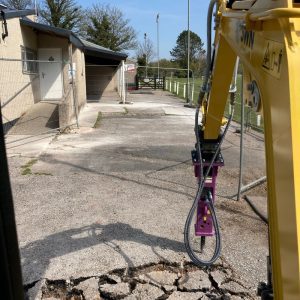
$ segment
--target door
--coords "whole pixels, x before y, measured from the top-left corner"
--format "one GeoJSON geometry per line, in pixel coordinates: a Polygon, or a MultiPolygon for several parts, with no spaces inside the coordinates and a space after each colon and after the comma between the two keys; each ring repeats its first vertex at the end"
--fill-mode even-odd
{"type": "Polygon", "coordinates": [[[38,52],[39,56],[39,60],[45,62],[39,62],[39,72],[40,82],[41,100],[60,100],[63,94],[62,91],[62,53],[61,49],[57,49],[53,48],[54,49],[39,49],[38,52]]]}

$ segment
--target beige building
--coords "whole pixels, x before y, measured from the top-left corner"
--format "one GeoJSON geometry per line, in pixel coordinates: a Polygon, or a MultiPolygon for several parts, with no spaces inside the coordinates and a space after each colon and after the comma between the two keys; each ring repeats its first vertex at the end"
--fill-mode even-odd
{"type": "Polygon", "coordinates": [[[103,94],[112,92],[119,91],[120,87],[120,83],[121,61],[127,59],[127,55],[123,53],[112,51],[109,49],[103,47],[84,40],[80,40],[84,43],[85,49],[86,73],[86,79],[87,99],[90,100],[100,99],[103,94]]]}
{"type": "Polygon", "coordinates": [[[81,109],[90,95],[99,99],[103,93],[118,90],[116,75],[121,61],[127,59],[125,54],[112,51],[80,39],[71,31],[34,22],[34,11],[30,10],[12,11],[4,10],[4,15],[1,19],[2,25],[2,38],[0,42],[0,94],[2,117],[6,131],[10,130],[22,117],[27,115],[27,121],[32,121],[36,115],[30,119],[30,110],[36,110],[37,104],[42,111],[42,115],[46,127],[51,128],[64,127],[74,123],[81,109]]]}

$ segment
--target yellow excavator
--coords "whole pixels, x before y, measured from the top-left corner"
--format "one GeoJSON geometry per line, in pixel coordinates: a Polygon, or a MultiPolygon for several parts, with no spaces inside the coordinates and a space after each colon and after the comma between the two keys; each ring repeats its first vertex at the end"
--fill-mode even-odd
{"type": "MultiPolygon", "coordinates": [[[[223,117],[229,90],[238,58],[243,66],[243,100],[255,110],[263,114],[264,120],[267,173],[268,199],[269,243],[270,252],[268,282],[260,287],[261,299],[292,300],[300,300],[300,0],[210,0],[207,23],[208,34],[207,69],[197,108],[195,121],[196,147],[192,154],[195,171],[199,184],[197,195],[186,222],[184,238],[188,254],[197,265],[211,265],[220,256],[220,236],[217,219],[214,210],[215,185],[218,167],[223,165],[221,146],[233,115],[231,115],[225,126],[223,117]],[[214,252],[210,258],[202,259],[201,254],[210,236],[215,236],[214,252]],[[193,244],[193,236],[199,237],[200,244],[197,250],[193,244]],[[191,220],[196,211],[196,223],[191,220]],[[212,33],[214,29],[215,36],[212,44],[212,33]]],[[[0,221],[1,299],[23,299],[22,283],[11,192],[9,180],[2,127],[0,123],[0,151],[1,161],[0,174],[1,178],[0,191],[0,221]]],[[[235,97],[231,92],[230,102],[234,105],[235,97]]]]}
{"type": "MultiPolygon", "coordinates": [[[[188,254],[194,263],[200,266],[211,265],[220,256],[220,235],[214,207],[215,185],[218,167],[223,165],[221,146],[233,115],[228,118],[224,129],[224,112],[233,76],[238,59],[243,67],[243,101],[263,115],[264,120],[268,197],[269,246],[270,254],[268,261],[268,282],[259,285],[259,294],[262,299],[293,300],[300,300],[300,0],[210,0],[207,22],[207,68],[203,85],[199,95],[195,121],[196,149],[191,153],[199,184],[198,191],[185,225],[185,242],[188,254]],[[207,238],[215,236],[214,250],[208,260],[201,257],[207,238]],[[212,42],[212,31],[216,32],[212,42]]],[[[234,106],[235,98],[234,93],[230,93],[230,103],[234,106]]]]}

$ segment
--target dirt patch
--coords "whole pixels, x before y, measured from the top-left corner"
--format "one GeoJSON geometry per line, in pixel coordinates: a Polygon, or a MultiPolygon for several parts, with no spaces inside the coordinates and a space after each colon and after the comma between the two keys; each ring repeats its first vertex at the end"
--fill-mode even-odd
{"type": "Polygon", "coordinates": [[[21,174],[24,175],[32,175],[32,171],[31,169],[33,165],[37,163],[38,160],[36,159],[30,159],[32,160],[28,161],[25,165],[21,166],[21,174]]]}
{"type": "Polygon", "coordinates": [[[38,161],[38,159],[31,159],[31,160],[26,163],[26,164],[21,166],[21,175],[38,175],[43,176],[41,175],[48,176],[53,176],[53,174],[46,172],[32,172],[32,168],[38,161]]]}

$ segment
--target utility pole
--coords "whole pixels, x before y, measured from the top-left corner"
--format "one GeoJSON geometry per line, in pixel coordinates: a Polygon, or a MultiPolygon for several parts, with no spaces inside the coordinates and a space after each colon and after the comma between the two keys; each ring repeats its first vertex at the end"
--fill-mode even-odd
{"type": "Polygon", "coordinates": [[[188,48],[187,59],[187,66],[188,70],[187,79],[187,101],[191,106],[192,104],[190,98],[190,0],[188,0],[188,43],[187,50],[188,48]]]}
{"type": "Polygon", "coordinates": [[[148,69],[147,62],[147,35],[148,34],[144,33],[144,41],[145,41],[144,45],[145,43],[144,48],[145,54],[146,68],[146,76],[144,77],[148,78],[148,72],[147,67],[148,69]]]}
{"type": "Polygon", "coordinates": [[[157,24],[157,53],[158,63],[157,62],[158,69],[157,76],[159,79],[160,75],[160,63],[159,59],[160,61],[159,48],[159,14],[157,14],[156,22],[157,24]]]}

